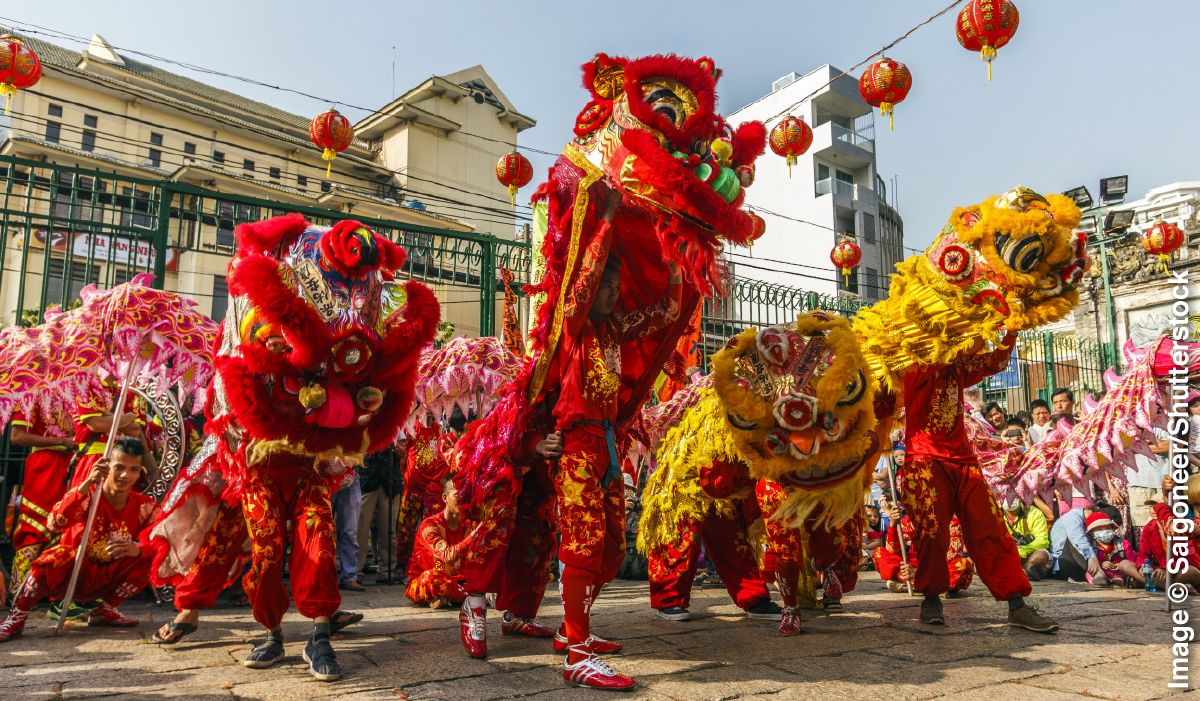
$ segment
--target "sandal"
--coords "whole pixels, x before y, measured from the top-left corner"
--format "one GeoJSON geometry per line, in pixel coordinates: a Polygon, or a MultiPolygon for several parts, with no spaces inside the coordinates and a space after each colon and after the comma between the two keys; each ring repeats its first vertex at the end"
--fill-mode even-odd
{"type": "Polygon", "coordinates": [[[165,645],[173,645],[183,638],[197,630],[198,626],[187,622],[173,622],[167,624],[167,637],[161,636],[160,631],[156,631],[152,637],[153,642],[165,645]],[[172,637],[178,632],[178,636],[172,637]]]}
{"type": "Polygon", "coordinates": [[[340,632],[349,626],[362,621],[365,616],[361,613],[338,610],[330,619],[330,630],[331,634],[340,632]]]}

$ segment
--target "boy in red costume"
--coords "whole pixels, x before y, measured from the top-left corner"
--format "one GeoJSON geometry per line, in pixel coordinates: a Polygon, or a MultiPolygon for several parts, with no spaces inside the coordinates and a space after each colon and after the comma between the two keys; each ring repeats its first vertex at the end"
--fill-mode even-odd
{"type": "MultiPolygon", "coordinates": [[[[104,453],[105,438],[110,430],[114,419],[111,406],[116,402],[104,392],[95,392],[76,404],[72,412],[72,419],[76,449],[80,456],[73,469],[70,487],[78,487],[89,475],[92,467],[104,453]]],[[[117,418],[120,435],[133,437],[145,444],[143,430],[146,422],[144,414],[136,411],[134,397],[131,393],[126,402],[125,411],[117,418]]],[[[144,452],[147,470],[154,469],[153,456],[144,452]]],[[[111,387],[112,382],[107,380],[106,385],[111,387]]]]}
{"type": "Polygon", "coordinates": [[[10,423],[10,444],[31,448],[24,464],[21,486],[21,502],[16,530],[12,537],[12,545],[15,551],[13,563],[13,582],[14,586],[23,580],[33,560],[51,539],[51,530],[49,520],[51,509],[64,495],[71,452],[75,447],[74,439],[64,433],[54,420],[47,422],[42,411],[35,409],[28,412],[18,412],[10,423]]]}
{"type": "Polygon", "coordinates": [[[471,525],[462,521],[453,482],[447,478],[443,482],[443,509],[424,519],[420,524],[408,570],[407,597],[416,604],[429,604],[436,609],[447,603],[458,604],[466,600],[467,592],[462,588],[461,563],[464,549],[471,545],[467,537],[471,532],[471,525]]]}
{"type": "MultiPolygon", "coordinates": [[[[563,674],[568,683],[615,689],[633,688],[635,681],[617,673],[595,655],[603,641],[590,633],[590,609],[602,586],[613,579],[625,556],[624,491],[612,422],[616,421],[621,383],[621,346],[624,341],[648,335],[676,321],[680,313],[681,278],[675,264],[671,264],[667,298],[652,307],[621,315],[612,314],[621,292],[620,262],[611,252],[604,260],[603,269],[588,315],[576,314],[562,339],[558,356],[560,391],[554,414],[563,437],[563,453],[555,480],[561,536],[558,559],[563,563],[562,592],[567,653],[563,674]]],[[[619,192],[607,190],[600,227],[609,227],[621,196],[619,192]]]]}
{"type": "Polygon", "coordinates": [[[1058,629],[1058,624],[1024,602],[1031,589],[1014,543],[1002,521],[1000,510],[989,490],[968,441],[964,427],[963,390],[1006,368],[1016,334],[1009,331],[996,349],[955,364],[916,364],[902,373],[906,418],[906,462],[901,473],[903,484],[902,496],[909,516],[913,521],[918,562],[914,587],[924,595],[919,620],[932,626],[945,623],[940,595],[949,590],[949,573],[942,560],[950,545],[950,523],[953,516],[961,518],[966,549],[978,567],[980,576],[996,600],[1009,603],[1008,624],[1037,632],[1049,633],[1058,629]]]}
{"type": "Polygon", "coordinates": [[[89,616],[88,625],[128,627],[137,625],[138,621],[125,616],[116,609],[122,602],[145,587],[149,580],[151,557],[148,547],[143,548],[154,503],[150,497],[132,491],[144,474],[143,457],[145,448],[135,438],[121,437],[116,443],[110,457],[97,459],[80,485],[70,490],[50,513],[51,530],[62,535],[60,541],[46,550],[34,561],[8,616],[0,625],[0,643],[22,633],[29,612],[42,597],[63,597],[68,586],[85,527],[93,490],[100,488],[99,503],[92,529],[86,544],[87,554],[80,572],[75,596],[82,600],[104,600],[89,616]]]}

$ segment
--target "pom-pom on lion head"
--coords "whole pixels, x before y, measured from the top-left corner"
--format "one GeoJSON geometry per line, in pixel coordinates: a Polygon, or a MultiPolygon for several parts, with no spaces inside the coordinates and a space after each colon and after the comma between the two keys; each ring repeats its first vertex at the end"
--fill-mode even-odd
{"type": "Polygon", "coordinates": [[[789,498],[774,516],[796,522],[816,514],[820,520],[841,525],[861,508],[861,494],[869,478],[864,471],[864,460],[876,450],[873,386],[865,373],[866,364],[847,320],[818,311],[800,316],[794,324],[744,331],[713,357],[713,379],[742,457],[748,462],[752,477],[774,479],[789,488],[789,498]]]}

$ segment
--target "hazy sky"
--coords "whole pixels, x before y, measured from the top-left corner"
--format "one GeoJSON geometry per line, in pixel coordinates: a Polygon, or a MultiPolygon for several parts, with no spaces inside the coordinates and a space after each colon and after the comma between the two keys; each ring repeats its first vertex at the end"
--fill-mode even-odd
{"type": "MultiPolygon", "coordinates": [[[[768,91],[772,80],[794,70],[802,74],[826,62],[844,70],[947,4],[949,0],[843,0],[839,2],[561,2],[328,2],[294,1],[120,2],[57,0],[48,3],[6,4],[0,23],[25,21],[84,36],[101,33],[112,43],[361,105],[384,105],[392,96],[393,45],[396,89],[402,92],[428,77],[482,63],[519,110],[539,121],[537,127],[522,134],[522,144],[559,151],[587,97],[580,87],[579,65],[599,51],[630,56],[662,52],[712,56],[725,73],[720,85],[722,112],[729,112],[768,91]]],[[[1017,0],[1022,22],[1012,44],[1000,50],[991,84],[977,55],[961,48],[954,37],[954,11],[925,27],[888,53],[911,69],[915,88],[896,111],[896,131],[877,121],[879,168],[885,179],[899,175],[899,197],[908,246],[925,246],[953,208],[1021,183],[1047,193],[1086,183],[1094,194],[1100,177],[1128,173],[1134,198],[1157,185],[1200,177],[1200,143],[1193,126],[1200,102],[1192,45],[1200,17],[1200,3],[1192,0],[1017,0]]],[[[191,76],[304,115],[324,110],[324,103],[166,66],[191,76]]],[[[550,161],[534,159],[539,175],[550,161]]]]}

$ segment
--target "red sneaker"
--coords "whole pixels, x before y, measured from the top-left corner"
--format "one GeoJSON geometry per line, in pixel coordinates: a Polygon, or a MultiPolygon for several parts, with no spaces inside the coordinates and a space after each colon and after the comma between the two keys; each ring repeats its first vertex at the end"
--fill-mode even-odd
{"type": "MultiPolygon", "coordinates": [[[[590,635],[582,644],[587,647],[588,651],[595,654],[613,654],[621,652],[623,648],[621,643],[604,639],[594,635],[590,635]]],[[[555,652],[560,654],[566,652],[569,646],[567,638],[562,633],[561,629],[554,633],[554,638],[553,647],[555,652]]]]}
{"type": "Polygon", "coordinates": [[[555,635],[554,630],[532,618],[522,618],[512,617],[506,612],[502,619],[501,631],[505,635],[520,635],[538,638],[549,638],[555,635]]]}
{"type": "Polygon", "coordinates": [[[789,607],[783,609],[780,622],[778,628],[780,634],[786,636],[796,635],[801,633],[801,615],[798,608],[789,607]]]}
{"type": "Polygon", "coordinates": [[[130,627],[137,626],[140,622],[136,619],[130,618],[124,615],[117,609],[106,603],[102,603],[89,614],[88,621],[88,626],[117,627],[130,627]]]}
{"type": "Polygon", "coordinates": [[[563,675],[565,683],[570,686],[584,686],[597,689],[622,691],[632,689],[637,683],[631,678],[617,673],[609,664],[593,654],[589,653],[583,645],[572,646],[571,651],[587,655],[573,664],[564,660],[563,675]]]}
{"type": "Polygon", "coordinates": [[[486,609],[481,607],[471,608],[464,602],[461,609],[459,618],[461,639],[466,650],[471,657],[481,659],[486,657],[487,653],[486,628],[486,609]]]}
{"type": "Polygon", "coordinates": [[[28,614],[28,612],[16,610],[12,610],[9,614],[0,624],[0,644],[20,635],[24,628],[28,614]]]}
{"type": "Polygon", "coordinates": [[[839,578],[833,571],[832,567],[827,567],[822,572],[821,578],[825,597],[834,600],[841,600],[843,596],[843,588],[839,578]]]}

